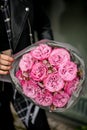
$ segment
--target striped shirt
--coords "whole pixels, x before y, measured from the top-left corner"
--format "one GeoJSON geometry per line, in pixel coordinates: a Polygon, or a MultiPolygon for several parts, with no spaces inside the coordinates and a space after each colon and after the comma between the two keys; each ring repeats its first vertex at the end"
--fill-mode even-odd
{"type": "Polygon", "coordinates": [[[8,0],[1,0],[1,10],[3,14],[5,25],[8,38],[9,44],[10,49],[12,49],[12,39],[11,26],[10,13],[8,4],[8,0]]]}

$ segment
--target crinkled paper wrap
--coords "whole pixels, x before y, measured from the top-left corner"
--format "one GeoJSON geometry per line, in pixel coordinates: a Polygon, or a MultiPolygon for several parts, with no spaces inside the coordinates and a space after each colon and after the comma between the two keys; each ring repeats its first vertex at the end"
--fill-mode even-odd
{"type": "Polygon", "coordinates": [[[66,48],[70,53],[71,54],[74,61],[78,64],[81,71],[81,75],[82,75],[77,89],[73,94],[65,107],[61,108],[53,109],[53,110],[49,107],[44,107],[39,105],[40,107],[49,111],[58,112],[64,111],[74,105],[78,100],[82,94],[85,87],[85,76],[86,78],[85,71],[86,71],[85,68],[85,64],[83,59],[77,49],[70,45],[70,44],[58,42],[50,40],[42,40],[38,42],[36,42],[36,43],[29,46],[20,52],[14,55],[15,61],[13,64],[13,66],[10,72],[10,77],[13,85],[20,93],[31,101],[34,102],[35,104],[37,103],[33,101],[35,100],[33,100],[29,98],[24,94],[21,86],[20,85],[19,81],[15,76],[15,74],[18,69],[18,65],[20,60],[22,56],[28,52],[29,52],[34,48],[40,44],[42,43],[45,44],[50,45],[48,46],[59,47],[66,48]]]}

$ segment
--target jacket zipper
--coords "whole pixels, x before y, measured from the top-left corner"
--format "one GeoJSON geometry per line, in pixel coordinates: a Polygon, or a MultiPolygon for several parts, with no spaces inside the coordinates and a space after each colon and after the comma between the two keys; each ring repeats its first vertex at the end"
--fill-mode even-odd
{"type": "Polygon", "coordinates": [[[28,22],[29,30],[30,33],[29,34],[31,45],[33,42],[33,40],[31,28],[30,21],[28,17],[29,13],[29,8],[27,7],[25,8],[26,14],[25,13],[24,23],[23,21],[21,32],[18,39],[17,40],[17,44],[21,36],[23,29],[25,23],[27,18],[28,18],[28,22]]]}

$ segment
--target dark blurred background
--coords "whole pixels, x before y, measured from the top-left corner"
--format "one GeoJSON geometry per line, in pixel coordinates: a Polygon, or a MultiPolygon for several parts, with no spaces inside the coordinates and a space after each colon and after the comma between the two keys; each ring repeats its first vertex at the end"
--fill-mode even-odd
{"type": "Polygon", "coordinates": [[[86,53],[87,47],[87,43],[86,45],[87,41],[87,0],[41,0],[41,1],[44,5],[45,8],[47,12],[50,17],[52,25],[52,27],[54,34],[55,40],[63,42],[67,42],[71,44],[72,44],[79,49],[79,52],[80,50],[82,54],[86,59],[85,51],[86,53]]]}
{"type": "MultiPolygon", "coordinates": [[[[46,8],[47,13],[49,16],[51,20],[52,27],[54,35],[54,39],[57,41],[69,43],[70,44],[77,48],[80,52],[85,61],[86,64],[87,62],[87,27],[87,0],[41,0],[41,1],[44,5],[45,10],[46,8]]],[[[54,114],[59,117],[59,116],[66,120],[73,122],[75,123],[73,124],[83,125],[87,125],[87,89],[83,95],[74,107],[65,112],[61,113],[54,114]]],[[[87,86],[85,87],[87,88],[87,86]]]]}

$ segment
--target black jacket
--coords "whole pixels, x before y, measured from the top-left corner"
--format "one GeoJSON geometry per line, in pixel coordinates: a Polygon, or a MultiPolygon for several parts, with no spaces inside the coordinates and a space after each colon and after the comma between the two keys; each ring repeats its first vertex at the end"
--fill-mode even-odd
{"type": "MultiPolygon", "coordinates": [[[[33,37],[33,42],[35,42],[35,35],[38,39],[36,40],[47,39],[53,39],[53,37],[51,29],[50,22],[48,18],[41,7],[40,2],[39,4],[37,0],[8,0],[10,1],[11,19],[12,38],[13,48],[14,53],[15,53],[21,50],[32,43],[30,41],[30,35],[29,37],[30,31],[32,31],[33,37]],[[28,18],[29,20],[29,26],[28,23],[28,18]]],[[[9,117],[9,111],[7,111],[10,105],[9,106],[10,102],[11,99],[14,103],[13,99],[14,91],[13,93],[12,85],[8,83],[5,83],[4,86],[4,91],[1,93],[0,91],[0,101],[2,104],[2,108],[1,108],[3,111],[0,110],[2,114],[2,117],[0,113],[0,120],[3,116],[4,108],[6,112],[6,114],[5,112],[6,117],[9,117]]],[[[41,129],[45,128],[45,129],[49,130],[49,128],[46,120],[47,120],[43,110],[40,110],[40,111],[37,118],[36,125],[35,123],[36,128],[34,129],[41,129]]],[[[0,45],[1,49],[0,50],[4,48],[4,44],[7,44],[7,37],[5,31],[4,32],[5,28],[4,26],[1,27],[1,23],[4,20],[1,20],[1,12],[0,15],[0,35],[0,40],[2,37],[3,43],[1,40],[0,45]]],[[[8,123],[7,122],[7,119],[10,123],[9,122],[8,125],[12,123],[10,121],[12,120],[10,117],[9,121],[7,118],[3,120],[5,121],[3,122],[2,120],[2,126],[4,123],[6,127],[7,129],[7,125],[4,122],[8,123]]],[[[21,96],[18,92],[18,96],[21,100],[21,96]]],[[[31,122],[29,125],[31,130],[31,127],[35,127],[31,125],[31,122]]],[[[22,106],[20,107],[18,106],[22,105],[20,104],[17,106],[20,108],[22,108],[22,106]]],[[[20,103],[16,101],[16,104],[20,103]]],[[[24,104],[23,107],[24,109],[24,105],[26,107],[24,104]]],[[[1,85],[1,81],[0,83],[1,85]]],[[[5,129],[4,127],[3,129],[5,129]]],[[[3,25],[3,22],[2,24],[3,25]]],[[[20,115],[19,116],[20,118],[20,115]]],[[[9,128],[10,130],[10,127],[9,128]]]]}
{"type": "Polygon", "coordinates": [[[31,29],[33,36],[33,42],[35,42],[34,33],[35,35],[36,33],[38,40],[45,39],[45,38],[48,39],[53,39],[52,31],[51,29],[50,22],[48,16],[44,13],[43,9],[40,4],[41,3],[37,1],[39,0],[10,0],[11,19],[12,35],[13,44],[13,48],[15,51],[13,52],[17,52],[24,48],[30,44],[30,38],[29,34],[31,29]],[[28,25],[28,21],[29,19],[29,23],[28,25]]]}
{"type": "MultiPolygon", "coordinates": [[[[44,12],[42,7],[40,3],[38,1],[40,0],[8,0],[10,5],[11,21],[12,38],[13,49],[13,53],[14,53],[18,52],[26,47],[31,44],[30,39],[30,35],[29,37],[30,31],[31,31],[33,35],[33,42],[35,42],[35,35],[37,39],[37,40],[46,39],[53,39],[53,37],[50,22],[48,17],[44,12]],[[29,23],[28,25],[28,21],[29,19],[29,23]]],[[[5,27],[3,23],[2,14],[0,10],[0,51],[4,50],[5,46],[6,48],[10,48],[6,46],[9,46],[7,39],[7,36],[5,31],[5,27]]]]}

